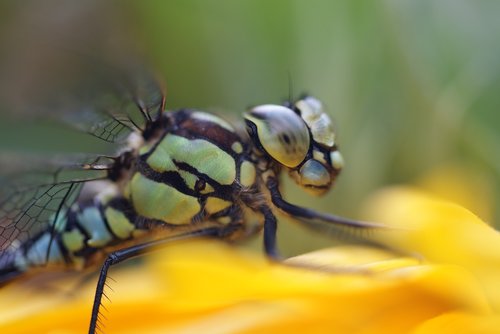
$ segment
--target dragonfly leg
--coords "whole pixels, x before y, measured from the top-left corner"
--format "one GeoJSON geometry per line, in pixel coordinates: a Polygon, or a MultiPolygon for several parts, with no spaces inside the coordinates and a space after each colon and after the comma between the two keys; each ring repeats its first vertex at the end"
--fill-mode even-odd
{"type": "Polygon", "coordinates": [[[266,253],[270,258],[275,259],[279,259],[279,254],[277,248],[276,239],[277,225],[277,221],[272,211],[269,207],[265,206],[260,208],[260,210],[264,217],[264,249],[266,253]]]}
{"type": "Polygon", "coordinates": [[[205,236],[212,237],[224,237],[232,233],[235,227],[231,227],[210,227],[178,235],[157,240],[136,245],[115,251],[108,255],[101,269],[97,285],[93,304],[90,324],[89,329],[89,334],[95,334],[97,327],[98,329],[99,312],[105,285],[108,274],[109,268],[114,265],[122,262],[126,260],[155,250],[173,241],[205,236]]]}
{"type": "Polygon", "coordinates": [[[370,222],[359,221],[321,212],[319,212],[292,204],[283,199],[278,187],[278,182],[273,178],[269,178],[266,184],[271,196],[271,201],[276,207],[295,218],[299,218],[298,222],[315,229],[314,222],[320,222],[328,224],[333,224],[339,226],[345,226],[363,229],[388,228],[384,225],[370,222]]]}

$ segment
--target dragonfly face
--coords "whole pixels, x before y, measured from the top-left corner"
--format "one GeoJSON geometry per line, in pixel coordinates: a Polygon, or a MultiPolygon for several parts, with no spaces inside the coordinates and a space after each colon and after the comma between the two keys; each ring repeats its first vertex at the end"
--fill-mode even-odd
{"type": "Polygon", "coordinates": [[[247,130],[256,147],[261,153],[270,157],[280,165],[288,170],[290,176],[307,191],[315,195],[321,195],[330,189],[336,177],[343,167],[343,160],[335,142],[335,135],[330,119],[323,109],[322,102],[309,96],[298,101],[291,108],[277,105],[263,105],[255,107],[245,114],[247,130]]]}

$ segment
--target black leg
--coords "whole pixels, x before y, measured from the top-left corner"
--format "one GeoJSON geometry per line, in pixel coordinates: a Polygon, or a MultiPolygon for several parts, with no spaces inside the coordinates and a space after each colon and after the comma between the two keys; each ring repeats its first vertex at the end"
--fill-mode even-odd
{"type": "Polygon", "coordinates": [[[343,226],[364,229],[374,229],[378,228],[383,229],[388,227],[384,225],[375,223],[359,221],[320,212],[294,205],[284,200],[278,188],[278,183],[274,178],[270,178],[266,184],[270,192],[272,203],[278,208],[295,218],[303,218],[300,222],[315,229],[321,229],[318,223],[334,224],[338,226],[343,226]]]}
{"type": "Polygon", "coordinates": [[[96,289],[89,329],[89,334],[95,334],[95,333],[99,319],[99,311],[101,303],[109,268],[113,265],[117,264],[123,261],[152,251],[170,242],[180,240],[197,237],[204,236],[224,237],[234,231],[232,229],[228,230],[228,227],[212,227],[178,235],[133,246],[124,249],[118,250],[108,255],[101,269],[96,289]]]}
{"type": "Polygon", "coordinates": [[[276,239],[277,226],[277,222],[276,218],[269,207],[265,206],[260,209],[264,217],[264,247],[266,254],[270,257],[274,259],[278,259],[279,255],[277,250],[276,239]]]}

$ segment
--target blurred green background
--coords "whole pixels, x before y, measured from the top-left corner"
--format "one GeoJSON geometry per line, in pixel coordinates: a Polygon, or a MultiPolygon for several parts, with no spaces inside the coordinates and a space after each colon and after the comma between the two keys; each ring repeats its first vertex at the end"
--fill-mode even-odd
{"type": "MultiPolygon", "coordinates": [[[[238,0],[194,0],[162,1],[88,1],[0,2],[0,37],[3,45],[0,54],[0,85],[1,91],[0,146],[1,152],[22,151],[90,151],[98,143],[90,140],[84,147],[82,137],[41,124],[13,121],[15,106],[27,101],[33,101],[49,87],[46,82],[68,73],[58,60],[63,48],[80,49],[89,54],[102,53],[115,55],[134,54],[151,64],[166,79],[168,108],[194,107],[227,115],[231,119],[237,119],[248,106],[264,103],[279,103],[288,98],[290,86],[295,96],[307,91],[323,100],[336,124],[340,146],[346,162],[346,167],[332,192],[320,199],[306,197],[290,182],[286,183],[286,195],[293,202],[350,217],[359,217],[360,203],[377,189],[392,184],[421,184],[428,175],[449,175],[458,170],[455,182],[464,184],[470,196],[480,203],[473,210],[487,221],[499,224],[500,190],[500,42],[500,1],[422,1],[238,0]],[[41,40],[47,41],[48,50],[39,47],[41,40]]],[[[280,224],[280,243],[287,253],[295,253],[325,245],[330,242],[306,235],[299,229],[280,224]]],[[[74,80],[79,80],[77,71],[69,75],[74,80]]]]}

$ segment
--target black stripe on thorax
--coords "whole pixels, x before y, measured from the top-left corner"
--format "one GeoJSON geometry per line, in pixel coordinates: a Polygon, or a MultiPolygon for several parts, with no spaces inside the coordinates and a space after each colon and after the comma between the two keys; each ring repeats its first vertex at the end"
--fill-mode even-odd
{"type": "MultiPolygon", "coordinates": [[[[232,200],[232,194],[234,193],[235,189],[238,185],[234,183],[230,185],[222,185],[216,181],[206,174],[200,172],[195,168],[187,163],[183,162],[174,161],[175,165],[180,169],[188,172],[195,175],[199,178],[203,180],[213,187],[215,193],[210,196],[220,198],[226,200],[232,200]]],[[[199,194],[198,196],[207,196],[206,194],[204,195],[199,194]]]]}
{"type": "MultiPolygon", "coordinates": [[[[208,194],[201,194],[194,190],[188,187],[181,175],[176,171],[158,172],[152,169],[146,161],[147,155],[141,156],[137,164],[137,171],[149,179],[156,182],[165,184],[173,187],[182,193],[201,199],[208,197],[208,194]]],[[[227,200],[231,200],[235,185],[221,185],[206,174],[200,172],[195,168],[187,163],[176,161],[174,159],[174,163],[178,169],[183,170],[192,174],[203,180],[214,188],[214,193],[209,195],[212,196],[227,200]]]]}
{"type": "Polygon", "coordinates": [[[169,132],[170,133],[184,137],[188,139],[203,139],[217,146],[233,157],[249,152],[248,146],[244,139],[235,132],[227,129],[214,122],[193,118],[189,115],[195,111],[189,110],[179,110],[175,115],[176,126],[172,128],[169,132]],[[238,154],[233,151],[232,146],[236,142],[241,143],[243,150],[242,154],[238,154]]]}
{"type": "Polygon", "coordinates": [[[140,157],[137,164],[137,171],[147,178],[156,182],[166,184],[171,186],[183,193],[194,197],[198,197],[198,194],[193,190],[189,188],[182,177],[176,171],[172,171],[158,172],[151,168],[149,164],[146,161],[149,154],[144,156],[140,157]]]}

